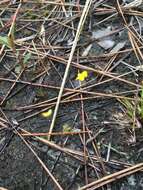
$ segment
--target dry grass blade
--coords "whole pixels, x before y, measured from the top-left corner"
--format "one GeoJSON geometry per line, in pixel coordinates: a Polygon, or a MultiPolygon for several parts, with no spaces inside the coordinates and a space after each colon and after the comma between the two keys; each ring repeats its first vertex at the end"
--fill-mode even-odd
{"type": "Polygon", "coordinates": [[[3,122],[0,121],[0,128],[3,127],[3,128],[7,128],[7,124],[6,126],[3,122]]]}
{"type": "Polygon", "coordinates": [[[1,127],[4,128],[8,128],[7,121],[5,120],[1,117],[0,118],[0,129],[1,127]]]}
{"type": "Polygon", "coordinates": [[[143,2],[142,0],[136,0],[132,1],[132,2],[125,5],[124,7],[127,8],[131,8],[140,6],[143,2]]]}
{"type": "Polygon", "coordinates": [[[127,176],[142,170],[143,168],[143,163],[139,163],[141,164],[137,164],[133,166],[120,171],[110,175],[104,177],[89,184],[80,188],[80,190],[94,190],[103,186],[117,180],[118,179],[120,179],[127,176]]]}
{"type": "Polygon", "coordinates": [[[16,83],[19,79],[23,73],[24,72],[24,68],[19,74],[16,79],[7,93],[3,99],[0,103],[1,107],[2,106],[6,99],[13,89],[15,87],[16,83]]]}
{"type": "MultiPolygon", "coordinates": [[[[91,7],[92,0],[86,0],[85,6],[82,13],[78,26],[75,38],[73,44],[70,54],[67,64],[64,76],[62,82],[61,86],[57,100],[57,101],[54,112],[51,124],[49,131],[50,134],[52,132],[54,127],[57,114],[60,102],[64,88],[66,81],[69,71],[72,59],[78,42],[80,35],[81,32],[85,21],[88,13],[89,11],[90,5],[91,7]]],[[[48,136],[49,141],[50,140],[50,136],[48,136]]]]}
{"type": "Polygon", "coordinates": [[[55,133],[57,132],[53,133],[48,134],[50,133],[32,133],[28,134],[27,133],[25,134],[23,133],[20,135],[25,136],[49,136],[47,135],[55,136],[62,135],[60,136],[72,135],[70,136],[75,135],[79,135],[80,134],[89,133],[86,131],[83,131],[79,132],[61,132],[55,133]]]}
{"type": "Polygon", "coordinates": [[[0,5],[5,4],[10,2],[10,0],[2,0],[0,3],[0,5]]]}

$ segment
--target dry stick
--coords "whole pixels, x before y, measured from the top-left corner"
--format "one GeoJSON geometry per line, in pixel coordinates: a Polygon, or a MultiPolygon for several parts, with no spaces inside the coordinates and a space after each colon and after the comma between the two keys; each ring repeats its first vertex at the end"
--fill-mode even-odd
{"type": "Polygon", "coordinates": [[[0,3],[0,5],[8,3],[10,3],[11,0],[2,0],[0,3]]]}
{"type": "Polygon", "coordinates": [[[38,156],[34,150],[32,148],[21,135],[17,130],[15,130],[18,135],[28,148],[29,148],[36,158],[41,165],[49,176],[50,176],[53,181],[58,188],[59,190],[63,190],[63,189],[55,178],[51,173],[44,163],[38,156]]]}
{"type": "MultiPolygon", "coordinates": [[[[94,73],[104,75],[113,79],[116,80],[120,81],[133,86],[140,87],[142,86],[137,84],[136,84],[130,81],[126,80],[122,78],[119,77],[123,76],[125,75],[115,76],[109,73],[107,73],[101,70],[92,68],[87,66],[78,64],[78,63],[73,62],[71,63],[72,65],[73,66],[77,68],[89,71],[94,72],[94,73]]],[[[62,58],[51,55],[46,54],[48,55],[46,56],[49,56],[52,60],[56,60],[57,62],[57,59],[60,63],[67,64],[66,62],[67,61],[62,58]]],[[[115,56],[115,53],[114,54],[115,56]]]]}
{"type": "MultiPolygon", "coordinates": [[[[134,52],[139,63],[141,63],[140,59],[138,55],[138,46],[135,46],[135,38],[133,34],[129,29],[128,32],[128,34],[129,40],[132,46],[134,52]]],[[[124,19],[125,20],[123,13],[122,16],[124,19]]],[[[127,28],[128,29],[128,25],[127,28]]],[[[127,23],[126,24],[127,26],[127,23]]]]}
{"type": "MultiPolygon", "coordinates": [[[[79,39],[80,34],[86,18],[91,4],[92,2],[92,0],[86,0],[85,6],[82,13],[81,18],[79,22],[75,38],[73,44],[70,54],[67,64],[65,72],[61,86],[58,97],[54,112],[51,125],[50,124],[50,128],[49,132],[50,134],[53,130],[55,122],[59,107],[60,102],[64,88],[66,81],[69,71],[72,60],[74,53],[75,50],[79,39]]],[[[50,140],[50,136],[48,136],[49,141],[50,140]]]]}
{"type": "MultiPolygon", "coordinates": [[[[62,156],[62,152],[60,152],[57,157],[56,160],[55,160],[53,165],[50,171],[52,172],[50,173],[53,173],[56,167],[56,166],[60,160],[61,156],[62,156]]],[[[72,126],[74,130],[75,127],[75,124],[77,120],[77,118],[79,114],[77,113],[75,117],[74,118],[72,126]]],[[[69,137],[66,137],[66,138],[63,143],[62,146],[65,147],[65,144],[66,146],[69,139],[69,137]]],[[[47,184],[49,179],[48,177],[46,181],[44,184],[47,184]]]]}
{"type": "MultiPolygon", "coordinates": [[[[63,190],[63,189],[55,178],[51,173],[44,163],[38,156],[34,150],[32,148],[21,135],[18,130],[13,128],[15,133],[16,133],[27,146],[31,151],[37,159],[46,172],[51,178],[59,190],[63,190]]],[[[1,108],[0,107],[0,112],[1,112],[5,119],[4,119],[0,117],[0,121],[1,120],[7,123],[8,125],[6,127],[7,129],[9,124],[10,125],[12,126],[11,123],[1,108]]],[[[29,133],[30,135],[30,133],[22,129],[21,129],[24,133],[29,133]]]]}
{"type": "MultiPolygon", "coordinates": [[[[35,137],[36,139],[45,144],[49,146],[50,146],[50,147],[63,152],[70,156],[71,156],[75,158],[83,163],[84,161],[78,158],[77,156],[81,157],[82,157],[83,159],[84,155],[82,152],[76,151],[75,151],[71,149],[60,147],[60,146],[53,143],[45,139],[39,137],[35,137]],[[74,156],[75,154],[76,156],[74,156]]],[[[20,128],[20,129],[24,134],[28,134],[30,135],[31,133],[25,130],[20,128]]],[[[91,158],[97,161],[98,159],[95,157],[91,158]]],[[[125,168],[126,167],[130,165],[125,165],[123,164],[125,163],[120,163],[124,165],[125,168]]],[[[110,161],[112,162],[116,164],[116,161],[110,161]]],[[[93,166],[88,163],[91,167],[93,166]]],[[[105,160],[104,162],[106,163],[105,160]]],[[[88,156],[87,157],[88,159],[88,156]]]]}
{"type": "MultiPolygon", "coordinates": [[[[12,29],[14,25],[16,18],[16,17],[21,6],[21,2],[16,10],[16,13],[14,15],[12,19],[12,25],[11,22],[11,18],[9,22],[8,20],[8,24],[7,22],[6,26],[7,27],[11,24],[10,30],[8,34],[9,37],[12,31],[12,29]]],[[[0,56],[1,56],[5,48],[5,45],[2,45],[2,48],[0,50],[0,56]]],[[[10,0],[6,1],[8,0],[1,2],[0,3],[1,6],[1,3],[6,2],[10,2],[10,0]]],[[[4,9],[1,14],[6,10],[4,9]]],[[[4,27],[5,29],[5,26],[4,27]]]]}
{"type": "MultiPolygon", "coordinates": [[[[12,47],[11,47],[14,53],[16,53],[16,51],[13,40],[12,32],[16,19],[18,13],[21,7],[21,3],[20,3],[17,9],[16,10],[16,11],[13,17],[12,22],[8,35],[10,42],[12,47]]],[[[0,104],[0,106],[3,104],[6,99],[13,89],[16,84],[16,83],[19,79],[23,73],[24,70],[23,69],[17,78],[14,82],[10,89],[7,93],[4,98],[0,104]]]]}
{"type": "MultiPolygon", "coordinates": [[[[18,122],[21,122],[33,117],[40,114],[41,113],[46,111],[55,105],[55,103],[51,103],[44,105],[44,108],[46,105],[46,108],[45,108],[30,115],[26,116],[25,117],[18,120],[18,122]],[[47,107],[48,105],[50,107],[47,107]]],[[[60,102],[62,103],[69,103],[79,101],[81,101],[81,98],[77,98],[77,99],[62,101],[60,102]]],[[[94,96],[92,97],[82,98],[82,100],[91,100],[96,99],[101,97],[99,96],[94,96]]],[[[10,111],[14,110],[21,111],[17,109],[19,108],[15,109],[9,109],[10,111]]],[[[50,132],[49,135],[50,137],[50,132]]],[[[31,110],[30,111],[31,113],[31,110]]]]}
{"type": "MultiPolygon", "coordinates": [[[[38,136],[48,136],[49,135],[54,136],[52,135],[56,136],[60,136],[58,135],[62,136],[66,136],[69,135],[70,136],[82,134],[86,133],[90,133],[87,131],[82,131],[78,132],[55,132],[48,134],[50,133],[31,133],[29,134],[25,133],[21,133],[22,136],[29,136],[27,137],[31,136],[35,136],[33,137],[38,136]]],[[[1,122],[0,120],[0,124],[1,126],[1,122]]]]}
{"type": "MultiPolygon", "coordinates": [[[[83,145],[84,159],[84,167],[85,179],[85,183],[88,184],[88,180],[87,169],[87,161],[86,154],[87,156],[87,152],[86,148],[87,150],[86,145],[86,136],[84,132],[83,134],[83,145]]],[[[84,104],[82,98],[83,100],[83,96],[81,92],[80,96],[81,100],[81,113],[82,127],[83,131],[85,131],[85,115],[84,108],[84,104]]]]}
{"type": "Polygon", "coordinates": [[[125,28],[127,29],[138,42],[140,42],[141,45],[143,45],[142,41],[140,41],[140,40],[132,31],[129,27],[123,13],[122,9],[120,5],[119,0],[117,0],[117,10],[118,12],[121,16],[123,20],[125,28]]]}
{"type": "Polygon", "coordinates": [[[94,190],[105,185],[114,181],[121,178],[125,177],[143,169],[143,163],[138,163],[140,164],[136,164],[135,166],[132,166],[122,170],[110,175],[104,177],[89,184],[80,188],[80,190],[94,190]]]}
{"type": "MultiPolygon", "coordinates": [[[[143,163],[141,164],[139,164],[135,166],[130,167],[121,171],[117,172],[114,174],[104,177],[101,179],[97,180],[99,183],[100,181],[104,183],[106,182],[106,184],[110,182],[108,181],[107,183],[106,179],[107,177],[107,181],[109,179],[114,181],[117,178],[126,177],[124,176],[129,175],[135,172],[143,169],[143,163]],[[113,178],[114,176],[114,180],[113,178]]],[[[74,151],[70,151],[70,149],[62,148],[59,146],[55,144],[50,142],[51,141],[44,140],[46,139],[37,138],[37,139],[46,144],[52,147],[52,148],[56,148],[56,149],[66,153],[67,154],[74,157],[72,154],[79,155],[77,156],[82,156],[82,157],[84,156],[83,153],[78,152],[74,151]]],[[[30,133],[24,130],[21,131],[26,132],[30,134],[30,133]]],[[[100,184],[100,188],[103,184],[101,186],[101,182],[100,184]]],[[[84,189],[86,189],[85,187],[84,189]]]]}
{"type": "MultiPolygon", "coordinates": [[[[54,2],[56,1],[44,1],[41,3],[45,4],[56,5],[63,6],[63,2],[62,4],[60,0],[58,1],[54,2]]],[[[73,3],[66,3],[68,2],[64,3],[64,6],[70,6],[75,7],[77,6],[73,3]]],[[[36,2],[32,1],[34,0],[31,1],[27,0],[28,3],[33,4],[38,4],[39,2],[38,1],[36,2]]],[[[83,6],[84,5],[80,5],[81,9],[83,6]]],[[[4,0],[8,2],[11,0],[4,0]]],[[[25,0],[25,2],[26,4],[26,0],[25,0]]],[[[23,3],[24,3],[24,2],[23,1],[23,3]]],[[[1,3],[0,2],[0,4],[1,4],[1,3]]]]}
{"type": "MultiPolygon", "coordinates": [[[[95,73],[107,76],[115,80],[118,80],[127,84],[132,85],[137,87],[141,87],[141,85],[136,84],[130,81],[126,80],[122,78],[119,77],[124,76],[124,75],[117,76],[113,76],[112,74],[104,72],[104,71],[97,69],[96,69],[86,66],[78,64],[78,63],[73,62],[71,63],[72,65],[73,66],[77,68],[82,69],[89,71],[95,72],[95,73]]],[[[47,54],[47,56],[51,58],[52,60],[56,60],[57,62],[57,59],[60,63],[67,64],[66,62],[67,61],[62,58],[55,56],[47,54]]],[[[123,52],[121,51],[117,52],[119,53],[123,52]]],[[[115,56],[115,53],[114,54],[115,56]]]]}
{"type": "Polygon", "coordinates": [[[7,125],[0,121],[0,129],[3,128],[7,128],[7,125]]]}
{"type": "MultiPolygon", "coordinates": [[[[39,137],[35,137],[36,140],[40,141],[40,142],[45,144],[53,148],[69,155],[70,156],[71,156],[77,159],[83,163],[83,159],[82,158],[80,159],[79,157],[83,157],[83,153],[81,152],[66,148],[60,146],[52,142],[45,139],[39,137]]],[[[0,109],[1,113],[2,113],[6,120],[4,120],[4,119],[0,117],[0,119],[6,121],[8,125],[9,123],[11,126],[11,124],[4,112],[3,112],[1,108],[0,109]]],[[[24,133],[27,134],[31,134],[31,133],[19,127],[19,130],[24,133]]],[[[18,132],[16,129],[16,133],[18,132]]],[[[88,164],[91,166],[93,165],[88,164]]]]}
{"type": "MultiPolygon", "coordinates": [[[[85,158],[87,162],[86,163],[86,164],[87,165],[92,167],[92,168],[96,174],[99,180],[99,178],[100,178],[98,174],[99,171],[100,173],[100,169],[97,168],[97,166],[94,166],[97,164],[94,162],[94,158],[91,157],[89,151],[87,147],[85,146],[86,151],[86,155],[85,155],[83,151],[83,163],[85,168],[85,158]],[[86,156],[86,158],[84,157],[86,156]]],[[[84,145],[84,142],[81,135],[79,133],[79,135],[82,145],[84,145]]],[[[87,175],[87,173],[85,175],[85,177],[89,177],[87,175]]],[[[88,171],[86,170],[85,171],[86,172],[88,171]]],[[[86,167],[86,169],[87,169],[87,166],[86,167]]],[[[88,184],[87,182],[86,184],[88,184]]],[[[96,160],[97,162],[97,159],[96,160]]],[[[87,179],[88,181],[88,178],[87,179]]]]}
{"type": "Polygon", "coordinates": [[[17,82],[23,73],[24,69],[23,69],[18,76],[9,90],[3,99],[0,104],[0,106],[2,106],[8,96],[11,92],[15,86],[17,82]]]}
{"type": "MultiPolygon", "coordinates": [[[[84,156],[82,152],[71,150],[73,149],[64,148],[49,141],[45,139],[38,137],[35,136],[35,139],[38,140],[43,143],[49,146],[50,146],[50,147],[65,153],[75,158],[75,156],[72,154],[75,154],[81,157],[83,157],[84,156]]],[[[120,164],[124,166],[125,167],[130,166],[132,165],[121,162],[117,162],[116,160],[114,160],[109,161],[113,164],[117,164],[115,165],[120,164]]],[[[1,122],[8,124],[10,124],[10,123],[7,118],[3,111],[0,109],[5,118],[6,119],[4,119],[0,117],[1,122]]],[[[19,130],[23,133],[20,135],[24,134],[31,135],[31,133],[19,127],[19,130]]],[[[98,161],[98,159],[96,157],[92,157],[93,160],[98,161]]],[[[7,125],[5,126],[4,127],[4,128],[8,128],[8,125],[7,125]]],[[[76,157],[76,159],[80,160],[79,159],[79,158],[76,157]]],[[[108,163],[104,160],[102,160],[106,163],[108,163]]],[[[91,131],[88,131],[88,134],[90,134],[89,132],[91,131]]],[[[80,161],[84,162],[84,161],[80,159],[81,160],[80,161]]],[[[86,157],[89,158],[89,156],[86,157]]],[[[91,164],[90,166],[92,166],[91,164]]]]}
{"type": "Polygon", "coordinates": [[[15,54],[16,52],[16,50],[13,37],[13,30],[16,20],[18,13],[21,7],[21,2],[18,6],[18,8],[17,8],[15,13],[13,17],[12,16],[12,21],[10,29],[8,34],[9,42],[11,44],[11,48],[15,54]]]}
{"type": "MultiPolygon", "coordinates": [[[[93,182],[81,188],[80,190],[85,190],[89,187],[91,187],[90,190],[93,190],[104,185],[116,180],[117,179],[121,178],[136,172],[142,170],[143,168],[143,163],[139,164],[138,164],[134,166],[128,168],[115,173],[108,176],[106,176],[100,179],[95,182],[93,182]],[[94,186],[92,189],[93,184],[94,186]],[[96,188],[95,186],[96,184],[96,188]]],[[[45,165],[42,161],[37,155],[33,149],[29,146],[29,143],[28,146],[33,153],[41,164],[42,166],[50,176],[56,184],[60,190],[62,190],[61,186],[58,183],[45,165]]],[[[19,135],[22,139],[23,141],[27,143],[20,134],[19,135]]],[[[59,146],[56,145],[54,148],[59,148],[59,146]]],[[[66,150],[64,150],[62,151],[66,151],[64,152],[67,153],[66,150]]],[[[25,132],[27,131],[23,130],[21,130],[25,132]]],[[[39,140],[42,138],[38,138],[39,140]]],[[[51,144],[50,142],[47,144],[51,144]]],[[[61,151],[62,149],[60,148],[61,151]]],[[[47,140],[46,142],[48,142],[47,140]]]]}
{"type": "MultiPolygon", "coordinates": [[[[44,108],[46,105],[46,108],[45,108],[30,115],[26,116],[25,117],[18,120],[18,122],[21,122],[33,117],[40,114],[41,113],[46,111],[51,108],[56,104],[54,103],[50,103],[45,105],[44,104],[44,108]]],[[[69,103],[79,101],[81,101],[81,98],[77,98],[77,99],[62,101],[60,102],[62,103],[69,103]]],[[[92,97],[82,98],[82,100],[91,100],[96,99],[101,97],[99,96],[94,96],[92,97]]],[[[12,110],[21,111],[17,108],[18,109],[13,108],[15,109],[6,109],[12,111],[12,110]]],[[[49,135],[50,137],[50,132],[49,135]]],[[[30,111],[31,113],[31,110],[30,111]]]]}
{"type": "MultiPolygon", "coordinates": [[[[92,146],[94,150],[95,154],[96,152],[97,159],[99,162],[102,168],[104,174],[106,175],[107,174],[106,169],[104,165],[103,159],[102,158],[100,154],[100,152],[96,143],[95,138],[94,140],[93,135],[92,137],[90,133],[88,133],[88,134],[90,138],[91,140],[92,138],[92,146]]],[[[88,127],[86,126],[87,131],[89,131],[88,127]]],[[[86,117],[87,117],[87,116],[86,115],[86,117]]]]}
{"type": "MultiPolygon", "coordinates": [[[[27,106],[25,107],[27,110],[28,108],[34,108],[35,107],[36,108],[35,106],[40,105],[44,103],[44,105],[41,107],[46,106],[47,104],[45,104],[45,103],[48,103],[49,101],[42,102],[40,104],[37,104],[32,106],[32,105],[30,107],[29,106],[27,107],[27,106]]],[[[92,93],[97,95],[103,95],[103,96],[107,96],[105,94],[99,93],[98,94],[97,93],[89,92],[89,95],[91,93],[92,94],[92,93]]],[[[112,97],[113,97],[113,95],[116,95],[117,98],[117,94],[115,93],[115,94],[112,94],[112,97]]],[[[0,78],[0,80],[6,80],[6,79],[0,78]]],[[[76,90],[72,89],[72,91],[76,92],[76,90]]],[[[50,87],[45,85],[45,84],[44,87],[50,87]]],[[[28,84],[31,84],[32,85],[32,83],[29,82],[28,84]]],[[[52,99],[55,100],[56,98],[52,99]]],[[[129,98],[129,99],[132,99],[132,98],[129,98]]],[[[84,92],[86,93],[87,91],[84,92]]],[[[122,98],[121,96],[120,98],[122,98]]],[[[24,109],[23,107],[22,109],[24,109]]],[[[78,89],[77,92],[78,92],[78,89]]],[[[119,98],[119,95],[118,98],[119,98]]],[[[12,81],[11,81],[12,82],[12,81]]],[[[21,82],[21,81],[20,81],[21,82]]],[[[25,82],[24,82],[25,83],[25,82]]],[[[27,82],[26,82],[27,83],[27,82]]],[[[34,85],[34,84],[33,84],[34,85]]],[[[38,85],[38,84],[37,84],[38,85]]],[[[97,85],[97,84],[96,84],[97,85]]],[[[59,87],[58,87],[59,88],[59,87]]],[[[68,89],[67,89],[68,90],[68,89]]],[[[69,89],[70,90],[70,89],[69,89]]],[[[81,92],[82,92],[82,91],[81,92]]],[[[65,95],[66,95],[66,94],[65,95]]],[[[123,97],[124,98],[124,97],[123,97]]],[[[49,105],[49,104],[48,104],[49,105]]]]}
{"type": "MultiPolygon", "coordinates": [[[[54,106],[55,104],[54,102],[52,103],[49,102],[56,100],[56,98],[54,98],[49,101],[41,102],[40,104],[32,105],[30,107],[28,106],[19,108],[15,108],[15,110],[24,110],[29,109],[33,108],[31,109],[50,106],[54,106]]],[[[106,98],[106,94],[102,93],[96,93],[96,97],[91,97],[83,98],[83,100],[92,99],[97,98],[101,96],[105,96],[106,98]]],[[[60,102],[62,103],[66,103],[71,102],[78,101],[81,99],[77,99],[67,100],[67,98],[64,100],[60,102]]],[[[126,97],[119,96],[116,95],[118,94],[113,94],[110,96],[110,94],[109,93],[107,97],[109,97],[123,98],[123,99],[126,97]]],[[[51,108],[49,107],[47,108],[45,108],[45,109],[40,111],[39,113],[39,111],[32,116],[34,116],[42,112],[48,110],[46,109],[51,108]]],[[[132,100],[135,98],[132,98],[127,97],[125,98],[132,100]]],[[[25,118],[24,117],[24,121],[26,118],[29,118],[29,116],[25,118]]],[[[71,97],[72,96],[68,97],[71,98],[71,97]]],[[[74,94],[73,96],[75,96],[74,94]]]]}
{"type": "MultiPolygon", "coordinates": [[[[75,153],[76,154],[83,157],[84,156],[80,151],[79,153],[74,151],[72,152],[73,151],[69,149],[65,149],[64,147],[64,149],[57,145],[52,143],[51,142],[41,138],[35,137],[36,139],[48,145],[48,146],[52,146],[51,147],[63,152],[79,160],[78,158],[72,155],[73,154],[75,153]]],[[[120,163],[118,164],[123,164],[125,168],[126,167],[131,165],[127,164],[125,164],[121,162],[118,162],[113,160],[112,162],[111,160],[111,164],[113,162],[115,164],[120,163]]],[[[20,128],[21,131],[25,134],[29,134],[30,136],[31,133],[25,130],[20,128]]],[[[0,117],[0,120],[4,122],[5,123],[7,123],[7,120],[4,120],[4,119],[0,117]]],[[[96,160],[98,159],[94,158],[92,158],[96,160]]],[[[7,119],[5,115],[4,115],[6,119],[7,119]]],[[[80,161],[84,162],[81,160],[80,160],[80,161]]],[[[6,128],[8,127],[7,125],[6,128]]]]}
{"type": "MultiPolygon", "coordinates": [[[[36,76],[36,77],[30,80],[32,81],[27,83],[28,82],[25,82],[23,83],[22,80],[18,81],[17,80],[16,83],[20,83],[24,84],[23,86],[16,90],[10,95],[7,97],[7,101],[8,100],[10,99],[22,90],[28,85],[30,85],[30,83],[32,84],[32,83],[43,75],[47,72],[48,72],[48,68],[46,71],[44,71],[36,76]]],[[[10,79],[6,78],[3,79],[6,81],[10,80],[10,79]]],[[[16,80],[12,80],[11,78],[11,83],[12,82],[13,82],[16,80]]],[[[1,77],[0,80],[1,82],[1,77]]]]}
{"type": "MultiPolygon", "coordinates": [[[[71,94],[67,93],[63,95],[65,96],[70,95],[74,93],[81,93],[86,94],[100,96],[111,97],[122,98],[126,98],[130,100],[132,100],[135,98],[120,96],[121,92],[119,93],[107,93],[109,94],[103,93],[90,91],[75,89],[68,88],[64,88],[64,91],[69,91],[70,93],[71,94]]],[[[35,83],[19,80],[21,81],[16,81],[16,83],[19,83],[33,86],[47,88],[58,90],[61,88],[57,86],[55,86],[44,84],[35,83]]],[[[24,109],[36,108],[36,106],[39,106],[46,103],[56,100],[56,98],[52,98],[54,99],[51,99],[47,101],[42,102],[23,107],[23,109],[26,108],[24,109]]],[[[0,81],[15,82],[15,80],[11,79],[1,78],[0,76],[0,81]]],[[[92,86],[86,87],[83,89],[89,88],[93,87],[92,86]]],[[[103,82],[107,82],[106,81],[108,82],[109,81],[107,80],[103,82]]],[[[93,84],[96,86],[97,86],[98,82],[97,84],[93,84]]],[[[124,93],[123,91],[122,93],[124,93]]],[[[79,94],[75,94],[77,95],[79,94]]]]}
{"type": "MultiPolygon", "coordinates": [[[[80,159],[79,158],[74,156],[73,154],[77,155],[81,157],[83,157],[84,156],[82,152],[76,151],[69,149],[61,147],[60,146],[53,143],[49,141],[48,141],[45,139],[39,137],[35,137],[36,139],[45,144],[55,149],[65,153],[77,159],[82,162],[84,161],[80,159]]],[[[111,163],[116,164],[122,164],[124,167],[131,166],[130,164],[126,164],[121,162],[118,162],[114,160],[111,160],[111,163]]],[[[6,116],[3,112],[2,109],[1,111],[5,117],[6,120],[4,120],[4,119],[0,117],[0,120],[4,122],[5,123],[10,124],[6,116]]],[[[19,128],[23,134],[28,134],[30,135],[31,133],[19,127],[19,128]]],[[[95,157],[91,158],[97,161],[97,158],[95,157]]],[[[93,166],[88,163],[91,167],[93,166]]],[[[107,163],[106,161],[103,162],[107,163]]],[[[5,127],[8,128],[8,126],[5,127]]],[[[87,158],[89,157],[88,155],[87,158]]]]}

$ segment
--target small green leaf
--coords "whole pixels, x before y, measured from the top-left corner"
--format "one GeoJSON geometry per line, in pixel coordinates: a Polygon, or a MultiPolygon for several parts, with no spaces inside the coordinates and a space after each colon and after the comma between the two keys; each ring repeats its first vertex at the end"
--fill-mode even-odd
{"type": "Polygon", "coordinates": [[[63,132],[71,132],[72,130],[72,129],[66,122],[63,126],[63,132]]]}
{"type": "Polygon", "coordinates": [[[15,70],[14,70],[16,74],[19,74],[20,73],[22,69],[21,65],[17,65],[15,68],[15,70]]]}
{"type": "Polygon", "coordinates": [[[9,41],[8,37],[6,36],[0,36],[0,44],[7,46],[9,48],[10,48],[9,41]]]}
{"type": "Polygon", "coordinates": [[[23,63],[26,64],[28,64],[26,63],[30,60],[31,56],[31,53],[30,52],[26,54],[25,54],[23,63]]]}
{"type": "Polygon", "coordinates": [[[8,44],[11,49],[15,52],[15,45],[13,35],[9,35],[8,38],[8,44]]]}

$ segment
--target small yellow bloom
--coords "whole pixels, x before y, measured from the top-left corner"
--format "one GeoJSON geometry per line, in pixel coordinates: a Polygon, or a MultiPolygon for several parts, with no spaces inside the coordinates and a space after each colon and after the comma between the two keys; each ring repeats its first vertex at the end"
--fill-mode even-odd
{"type": "Polygon", "coordinates": [[[83,81],[88,77],[88,72],[86,71],[82,71],[84,72],[78,73],[76,80],[83,81]]]}
{"type": "Polygon", "coordinates": [[[46,118],[50,117],[51,116],[53,112],[52,109],[50,109],[46,112],[41,113],[42,116],[46,118]]]}

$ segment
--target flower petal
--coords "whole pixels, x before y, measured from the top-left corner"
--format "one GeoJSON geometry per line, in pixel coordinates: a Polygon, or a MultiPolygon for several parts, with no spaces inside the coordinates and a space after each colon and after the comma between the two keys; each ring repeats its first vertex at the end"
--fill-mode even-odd
{"type": "Polygon", "coordinates": [[[88,77],[88,72],[86,71],[84,71],[80,73],[79,72],[76,78],[76,80],[83,81],[88,77]]]}
{"type": "Polygon", "coordinates": [[[53,109],[50,109],[46,112],[41,113],[42,116],[47,118],[51,116],[53,111],[51,110],[53,109]]]}

